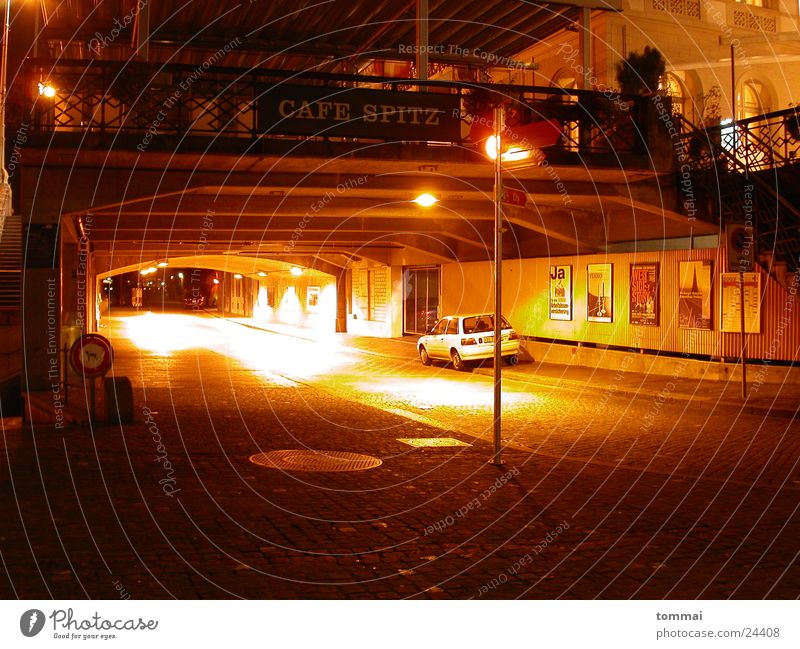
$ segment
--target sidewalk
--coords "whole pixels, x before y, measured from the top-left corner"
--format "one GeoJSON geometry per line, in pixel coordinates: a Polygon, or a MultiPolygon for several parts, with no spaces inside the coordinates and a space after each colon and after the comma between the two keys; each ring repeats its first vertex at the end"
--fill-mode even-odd
{"type": "MultiPolygon", "coordinates": [[[[516,367],[503,366],[503,378],[550,388],[561,388],[573,391],[624,394],[641,397],[659,397],[664,400],[688,401],[723,408],[729,408],[749,414],[767,415],[793,419],[800,417],[800,381],[768,382],[764,379],[771,368],[760,365],[748,365],[747,399],[741,397],[741,380],[724,381],[709,379],[701,380],[655,374],[563,364],[522,361],[516,367]]],[[[407,360],[417,358],[416,343],[418,336],[406,336],[402,338],[376,338],[343,333],[322,333],[274,323],[262,323],[250,318],[225,318],[230,321],[245,326],[322,343],[334,340],[339,344],[357,352],[407,360]]],[[[492,376],[494,371],[490,360],[473,367],[475,373],[492,376]]]]}

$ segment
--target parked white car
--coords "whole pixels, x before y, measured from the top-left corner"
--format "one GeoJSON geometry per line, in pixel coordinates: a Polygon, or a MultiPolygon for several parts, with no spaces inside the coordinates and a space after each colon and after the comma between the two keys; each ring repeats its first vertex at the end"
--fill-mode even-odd
{"type": "MultiPolygon", "coordinates": [[[[431,331],[418,340],[417,346],[422,364],[427,366],[435,359],[451,361],[455,369],[461,371],[467,369],[467,362],[494,358],[494,314],[474,314],[446,316],[438,321],[431,331]]],[[[519,336],[503,316],[502,326],[501,353],[504,361],[514,366],[518,362],[519,344],[519,336]]]]}

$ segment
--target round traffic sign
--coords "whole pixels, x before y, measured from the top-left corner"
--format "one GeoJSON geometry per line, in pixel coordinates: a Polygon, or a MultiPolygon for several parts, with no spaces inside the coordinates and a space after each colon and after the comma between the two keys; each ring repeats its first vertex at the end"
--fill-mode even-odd
{"type": "Polygon", "coordinates": [[[72,345],[69,357],[73,369],[87,378],[92,378],[105,375],[112,366],[113,358],[113,351],[110,341],[101,335],[93,333],[80,336],[72,345]]]}

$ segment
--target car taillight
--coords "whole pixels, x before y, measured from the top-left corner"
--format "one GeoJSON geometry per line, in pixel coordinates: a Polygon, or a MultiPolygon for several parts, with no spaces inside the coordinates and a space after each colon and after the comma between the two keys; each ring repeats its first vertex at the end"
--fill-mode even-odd
{"type": "Polygon", "coordinates": [[[477,344],[477,341],[473,338],[462,338],[461,340],[461,344],[462,346],[473,345],[477,344]]]}
{"type": "Polygon", "coordinates": [[[515,331],[511,331],[511,332],[509,335],[509,340],[517,340],[519,337],[517,333],[515,331]]]}

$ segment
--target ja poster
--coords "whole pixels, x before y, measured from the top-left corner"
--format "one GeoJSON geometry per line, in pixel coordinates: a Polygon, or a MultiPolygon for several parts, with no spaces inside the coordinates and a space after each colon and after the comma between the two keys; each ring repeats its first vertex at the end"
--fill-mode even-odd
{"type": "Polygon", "coordinates": [[[572,266],[568,265],[563,266],[550,266],[549,293],[549,319],[554,320],[572,320],[572,266]]]}

